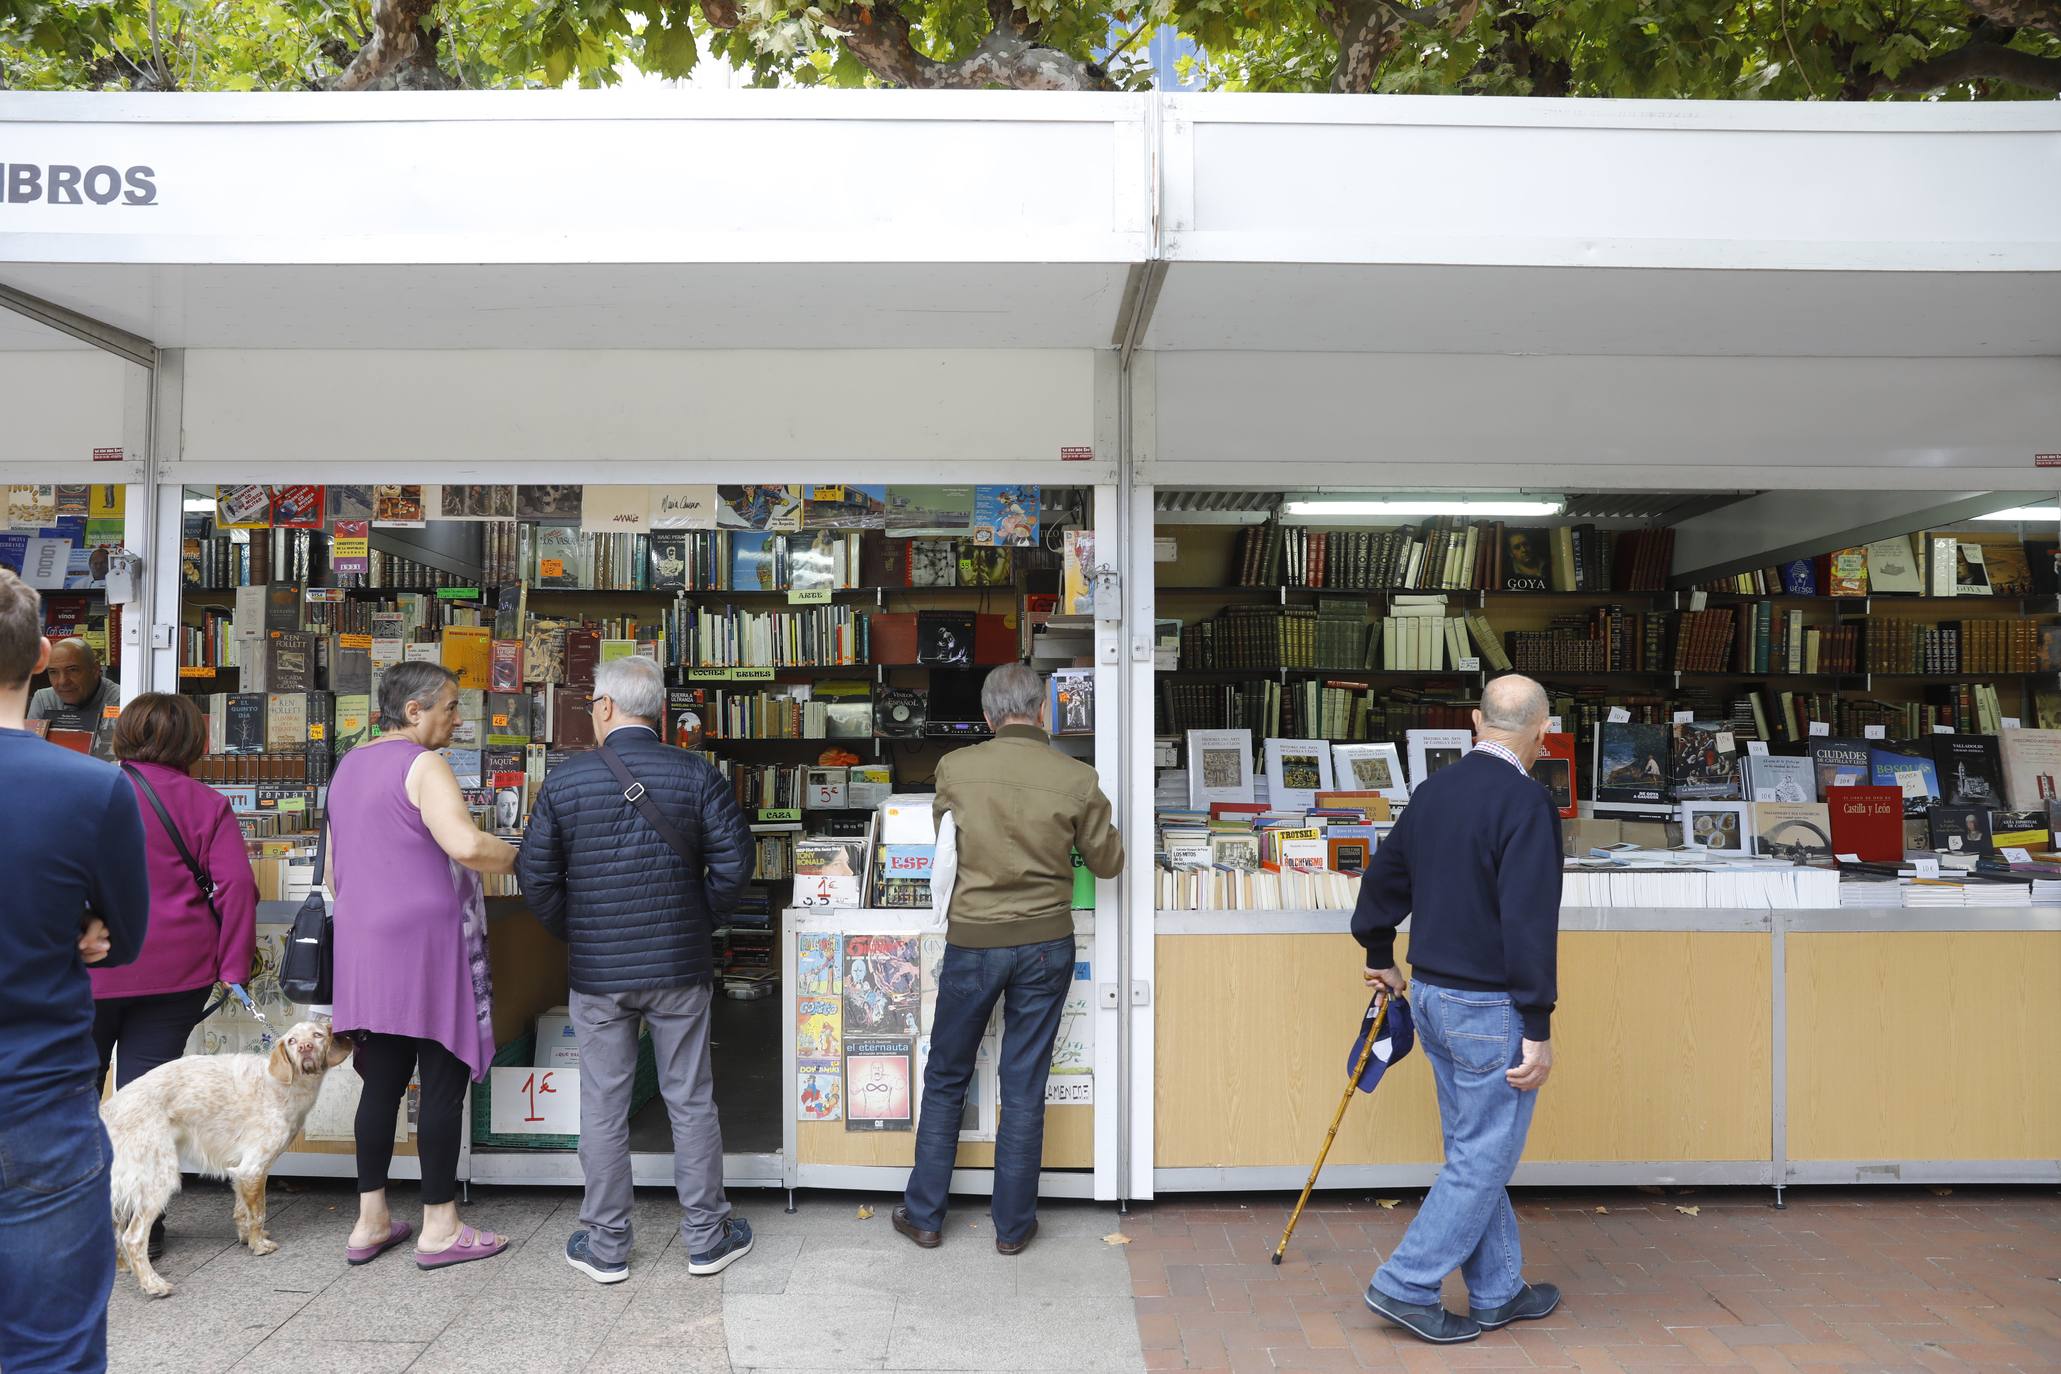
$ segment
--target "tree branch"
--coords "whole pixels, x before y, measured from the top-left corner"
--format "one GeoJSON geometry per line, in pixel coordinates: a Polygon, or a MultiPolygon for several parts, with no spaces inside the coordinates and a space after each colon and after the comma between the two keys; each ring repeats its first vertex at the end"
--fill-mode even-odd
{"type": "MultiPolygon", "coordinates": [[[[1039,43],[1012,25],[999,25],[967,56],[947,62],[939,62],[916,48],[910,19],[898,8],[884,2],[867,10],[850,6],[840,13],[837,25],[846,49],[872,74],[887,84],[914,89],[975,89],[992,86],[1023,90],[1113,90],[1116,85],[1101,67],[1039,43]]],[[[709,4],[723,0],[702,0],[705,12],[709,4]]],[[[992,4],[1007,4],[1008,0],[992,0],[992,4]]]]}
{"type": "Polygon", "coordinates": [[[337,78],[332,88],[341,91],[376,89],[452,89],[456,83],[436,65],[436,36],[426,25],[435,7],[435,0],[374,0],[370,35],[351,62],[337,78]]]}
{"type": "Polygon", "coordinates": [[[1912,65],[1893,78],[1878,73],[1864,83],[1863,95],[1899,93],[1920,94],[1972,81],[1990,79],[2045,92],[2061,94],[2061,58],[2049,58],[1992,43],[1977,42],[1912,65]]]}
{"type": "Polygon", "coordinates": [[[1996,24],[2013,28],[2033,29],[2061,36],[2061,0],[1964,0],[1969,8],[1996,24]]]}

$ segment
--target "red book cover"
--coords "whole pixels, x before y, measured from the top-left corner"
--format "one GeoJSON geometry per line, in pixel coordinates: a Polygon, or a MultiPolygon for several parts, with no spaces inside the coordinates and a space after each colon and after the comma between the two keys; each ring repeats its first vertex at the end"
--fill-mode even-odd
{"type": "Polygon", "coordinates": [[[499,692],[514,692],[522,690],[523,642],[518,640],[496,640],[491,643],[488,690],[499,692]]]}
{"type": "Polygon", "coordinates": [[[1578,812],[1574,737],[1571,733],[1549,732],[1544,737],[1544,749],[1531,768],[1531,775],[1547,787],[1562,818],[1573,819],[1578,812]]]}
{"type": "Polygon", "coordinates": [[[1215,802],[1210,805],[1210,819],[1218,819],[1228,816],[1245,816],[1266,814],[1268,806],[1255,803],[1215,802]]]}
{"type": "Polygon", "coordinates": [[[1902,792],[1895,787],[1841,786],[1826,789],[1834,854],[1854,855],[1864,862],[1899,862],[1904,858],[1902,792]]]}

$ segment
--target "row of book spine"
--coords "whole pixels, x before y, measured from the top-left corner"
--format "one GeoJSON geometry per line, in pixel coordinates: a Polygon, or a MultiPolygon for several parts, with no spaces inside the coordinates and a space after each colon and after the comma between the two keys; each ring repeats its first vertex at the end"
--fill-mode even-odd
{"type": "Polygon", "coordinates": [[[2040,627],[2029,619],[1973,619],[1935,624],[1885,617],[1870,617],[1867,623],[1867,660],[1870,671],[1884,673],[1938,674],[1967,673],[2031,673],[2040,667],[2040,627]]]}
{"type": "Polygon", "coordinates": [[[1672,558],[1672,529],[1607,532],[1590,524],[1518,530],[1498,522],[1467,522],[1456,517],[1439,517],[1416,527],[1360,531],[1319,531],[1271,522],[1242,530],[1236,555],[1238,586],[1328,587],[1361,590],[1659,591],[1665,589],[1672,558]],[[1512,534],[1519,536],[1520,552],[1512,556],[1512,534]]]}

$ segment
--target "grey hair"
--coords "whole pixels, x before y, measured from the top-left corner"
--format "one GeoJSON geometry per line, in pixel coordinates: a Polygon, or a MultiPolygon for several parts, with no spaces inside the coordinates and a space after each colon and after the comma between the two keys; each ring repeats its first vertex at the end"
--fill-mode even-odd
{"type": "Polygon", "coordinates": [[[642,721],[656,721],[665,714],[665,684],[663,672],[652,660],[639,656],[626,656],[601,664],[595,673],[594,696],[611,699],[623,715],[642,721]]]}
{"type": "Polygon", "coordinates": [[[1546,691],[1535,681],[1522,675],[1510,674],[1494,679],[1484,688],[1480,706],[1483,727],[1505,733],[1521,733],[1537,729],[1549,715],[1549,703],[1546,691]]]}
{"type": "Polygon", "coordinates": [[[981,689],[981,704],[984,715],[991,724],[998,725],[1014,720],[1035,722],[1045,701],[1045,683],[1034,670],[1020,662],[995,668],[986,678],[981,689]]]}
{"type": "Polygon", "coordinates": [[[379,725],[382,730],[402,730],[410,727],[406,708],[411,701],[427,710],[433,705],[445,685],[458,683],[457,674],[440,664],[417,660],[409,660],[388,667],[381,675],[379,685],[379,725]]]}

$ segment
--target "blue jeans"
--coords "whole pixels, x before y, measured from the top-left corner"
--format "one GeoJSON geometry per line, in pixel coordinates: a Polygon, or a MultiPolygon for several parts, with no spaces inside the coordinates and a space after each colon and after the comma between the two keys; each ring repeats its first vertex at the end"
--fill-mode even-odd
{"type": "Polygon", "coordinates": [[[1004,1005],[1004,1034],[999,1061],[1000,1097],[991,1214],[998,1242],[1020,1242],[1035,1220],[1045,1114],[1045,1090],[1053,1048],[1074,971],[1075,945],[1070,937],[1031,945],[985,950],[948,945],[943,958],[923,1092],[914,1166],[904,1196],[909,1220],[919,1229],[942,1230],[967,1089],[975,1067],[978,1045],[999,997],[1004,1005]]]}
{"type": "Polygon", "coordinates": [[[109,1182],[110,1142],[98,1115],[99,1095],[90,1075],[75,1090],[42,1108],[0,1119],[0,1367],[8,1374],[89,1374],[106,1369],[106,1310],[114,1278],[115,1255],[109,1182]]]}
{"type": "Polygon", "coordinates": [[[1459,1268],[1474,1308],[1492,1308],[1513,1300],[1522,1289],[1522,1246],[1507,1186],[1521,1155],[1537,1099],[1537,1091],[1518,1091],[1503,1076],[1522,1059],[1522,1022],[1507,994],[1442,989],[1419,979],[1412,1004],[1419,1046],[1429,1057],[1439,1103],[1446,1162],[1401,1242],[1374,1276],[1372,1287],[1403,1304],[1437,1304],[1445,1276],[1459,1268]]]}

